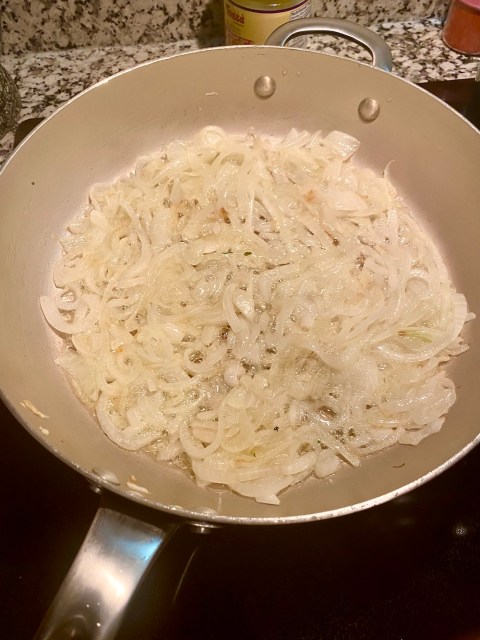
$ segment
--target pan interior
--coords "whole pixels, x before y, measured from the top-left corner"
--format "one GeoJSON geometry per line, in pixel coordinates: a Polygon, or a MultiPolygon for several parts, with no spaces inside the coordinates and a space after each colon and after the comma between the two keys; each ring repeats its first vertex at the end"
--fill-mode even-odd
{"type": "Polygon", "coordinates": [[[397,447],[366,461],[360,469],[346,469],[331,481],[310,480],[282,494],[280,506],[265,505],[231,494],[199,489],[182,471],[141,455],[123,452],[103,435],[90,413],[81,405],[53,361],[57,345],[40,312],[38,297],[51,290],[51,269],[59,251],[58,240],[67,223],[86,207],[88,189],[96,182],[110,182],[131,169],[139,157],[152,153],[162,144],[179,137],[187,138],[203,126],[214,124],[239,133],[250,127],[271,134],[284,134],[291,128],[325,131],[336,129],[349,133],[362,141],[358,161],[381,173],[390,161],[390,177],[439,244],[458,290],[466,295],[471,311],[480,313],[480,289],[476,263],[480,240],[478,167],[480,163],[480,135],[464,120],[427,93],[394,76],[351,61],[301,50],[263,47],[235,47],[185,54],[147,64],[116,76],[87,91],[62,108],[18,148],[0,175],[0,209],[2,213],[0,241],[0,304],[2,313],[0,389],[11,409],[36,438],[78,470],[114,490],[152,506],[200,518],[206,514],[220,521],[253,522],[284,522],[324,518],[382,502],[429,478],[471,447],[478,437],[479,425],[474,383],[480,360],[479,321],[471,323],[466,333],[472,348],[451,365],[451,373],[457,385],[458,398],[441,432],[415,447],[397,447]],[[357,108],[364,98],[374,98],[380,105],[380,116],[369,124],[360,119],[357,108]],[[255,96],[254,82],[265,74],[276,80],[273,96],[265,100],[255,96]]]}

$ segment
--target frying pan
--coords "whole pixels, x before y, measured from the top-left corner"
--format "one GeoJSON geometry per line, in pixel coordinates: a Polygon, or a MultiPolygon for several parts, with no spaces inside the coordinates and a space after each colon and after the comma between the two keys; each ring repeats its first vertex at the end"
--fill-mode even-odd
{"type": "Polygon", "coordinates": [[[85,476],[108,500],[117,497],[122,503],[101,508],[73,565],[39,631],[37,638],[113,638],[131,595],[150,563],[179,525],[186,523],[201,532],[228,523],[255,525],[302,523],[338,516],[374,506],[405,493],[435,476],[470,450],[479,440],[476,378],[480,353],[480,323],[471,322],[464,333],[471,349],[449,365],[459,395],[441,431],[415,447],[398,446],[366,460],[359,469],[344,469],[332,483],[312,479],[284,492],[279,506],[259,504],[231,493],[201,489],[180,469],[160,465],[142,454],[122,451],[102,434],[91,413],[78,401],[53,359],[58,342],[41,315],[38,298],[52,289],[51,274],[63,229],[84,207],[93,182],[111,182],[131,169],[138,157],[148,155],[170,140],[189,136],[202,127],[213,123],[231,131],[244,131],[248,126],[272,134],[284,134],[293,127],[311,130],[343,130],[362,142],[356,160],[380,173],[390,161],[389,176],[439,245],[457,289],[465,294],[472,312],[480,309],[480,287],[476,266],[480,238],[479,201],[480,132],[430,94],[387,72],[392,62],[387,47],[377,35],[357,25],[327,19],[296,21],[277,30],[268,44],[282,44],[294,35],[318,31],[340,33],[370,49],[376,67],[324,54],[277,46],[231,47],[187,53],[147,63],[99,83],[66,104],[34,131],[11,156],[0,174],[0,306],[2,315],[0,387],[3,399],[23,426],[56,456],[85,476]]]}

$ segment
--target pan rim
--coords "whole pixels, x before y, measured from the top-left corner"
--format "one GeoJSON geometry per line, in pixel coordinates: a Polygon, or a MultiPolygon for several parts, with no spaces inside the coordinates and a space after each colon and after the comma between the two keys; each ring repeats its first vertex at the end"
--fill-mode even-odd
{"type": "MultiPolygon", "coordinates": [[[[480,440],[480,433],[469,443],[445,462],[405,485],[376,497],[343,507],[320,512],[297,515],[260,517],[252,516],[234,516],[210,513],[203,513],[184,508],[159,503],[140,495],[133,495],[121,487],[117,487],[98,477],[93,472],[82,467],[59,451],[24,419],[10,402],[7,395],[0,388],[0,397],[15,418],[31,436],[58,459],[80,474],[89,482],[108,491],[167,515],[184,518],[197,523],[206,522],[217,524],[259,525],[274,524],[295,524],[322,520],[350,514],[380,505],[404,494],[422,485],[438,475],[458,461],[477,445],[480,440]]],[[[52,113],[27,136],[9,156],[0,171],[0,177],[22,147],[38,129],[44,126],[54,117],[69,105],[94,89],[135,70],[175,58],[194,55],[198,56],[213,51],[219,53],[219,47],[209,48],[183,52],[149,60],[112,75],[90,86],[68,100],[52,113]]],[[[471,127],[478,136],[480,133],[477,129],[460,114],[424,89],[406,79],[381,69],[375,68],[369,64],[327,53],[303,49],[289,49],[264,45],[256,46],[245,45],[240,47],[234,46],[221,48],[220,51],[229,50],[266,50],[296,51],[302,55],[319,54],[344,61],[338,64],[353,64],[367,67],[373,71],[387,74],[394,79],[411,85],[412,89],[419,90],[445,107],[471,127]]]]}
{"type": "Polygon", "coordinates": [[[94,83],[73,96],[59,106],[50,114],[44,117],[42,121],[28,133],[25,137],[9,154],[7,158],[0,166],[0,177],[22,148],[36,132],[71,104],[92,91],[116,79],[139,69],[174,59],[191,56],[207,55],[214,52],[235,51],[267,51],[272,50],[277,51],[281,50],[289,54],[293,51],[297,55],[318,55],[331,59],[335,59],[339,64],[356,65],[369,70],[377,74],[381,74],[392,79],[396,82],[404,83],[414,90],[419,91],[432,100],[440,104],[472,129],[476,134],[480,135],[480,131],[462,114],[420,85],[391,71],[375,67],[370,63],[339,55],[305,48],[270,45],[230,45],[228,46],[213,46],[174,53],[144,61],[126,69],[121,70],[94,83]]]}
{"type": "MultiPolygon", "coordinates": [[[[343,507],[312,513],[288,516],[271,516],[266,517],[250,516],[237,516],[223,515],[219,513],[204,513],[174,505],[166,505],[150,500],[146,497],[136,492],[129,492],[119,486],[114,485],[96,475],[93,471],[84,469],[52,446],[39,432],[29,425],[28,421],[25,421],[0,388],[0,399],[23,429],[52,455],[80,475],[93,486],[107,491],[137,504],[151,509],[156,513],[162,513],[173,518],[181,518],[195,525],[209,524],[218,525],[281,525],[298,524],[322,521],[353,514],[381,505],[408,493],[438,476],[459,461],[480,443],[480,433],[464,447],[453,456],[440,465],[413,481],[379,496],[343,507]]],[[[273,504],[272,509],[277,507],[273,504]]]]}

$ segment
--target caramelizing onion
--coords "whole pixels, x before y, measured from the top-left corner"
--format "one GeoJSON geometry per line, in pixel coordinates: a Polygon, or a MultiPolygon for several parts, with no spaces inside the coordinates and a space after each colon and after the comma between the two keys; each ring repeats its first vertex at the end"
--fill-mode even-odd
{"type": "Polygon", "coordinates": [[[190,469],[200,487],[218,482],[261,502],[277,504],[279,492],[309,476],[328,477],[344,463],[357,466],[365,456],[397,443],[414,444],[439,430],[456,392],[442,365],[466,348],[459,334],[469,317],[465,298],[454,290],[439,254],[387,179],[351,162],[359,141],[341,132],[307,134],[293,130],[282,140],[254,134],[229,135],[218,127],[206,127],[191,142],[175,141],[165,146],[158,155],[139,164],[135,172],[111,185],[96,186],[91,192],[89,210],[67,229],[62,257],[54,269],[55,295],[40,299],[46,321],[64,337],[64,349],[57,361],[68,373],[81,400],[92,407],[105,434],[125,450],[140,450],[190,469]]]}

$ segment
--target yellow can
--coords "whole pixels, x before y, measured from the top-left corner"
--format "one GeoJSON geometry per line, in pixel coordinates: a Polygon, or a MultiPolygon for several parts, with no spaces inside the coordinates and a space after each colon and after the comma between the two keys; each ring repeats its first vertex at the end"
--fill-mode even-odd
{"type": "Polygon", "coordinates": [[[311,16],[311,0],[287,0],[272,2],[257,0],[224,0],[225,18],[225,39],[227,45],[254,44],[264,44],[269,35],[278,27],[287,22],[296,19],[311,16]]]}

